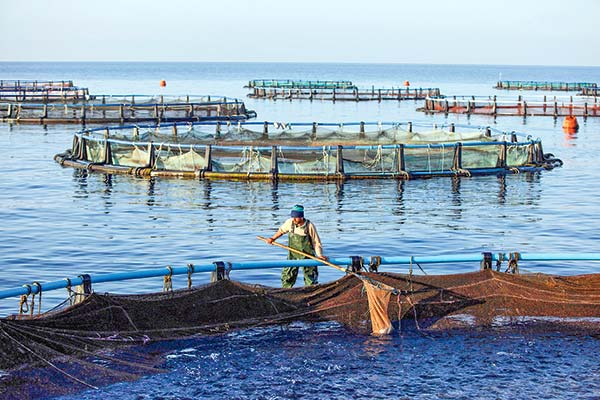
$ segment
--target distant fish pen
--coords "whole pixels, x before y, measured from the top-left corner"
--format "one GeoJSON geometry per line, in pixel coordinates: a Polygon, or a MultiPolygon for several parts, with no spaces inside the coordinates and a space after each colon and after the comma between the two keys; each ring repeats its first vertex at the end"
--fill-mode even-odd
{"type": "Polygon", "coordinates": [[[10,102],[14,103],[25,102],[39,102],[43,103],[60,102],[70,102],[89,101],[95,97],[90,96],[88,88],[70,87],[59,87],[55,88],[49,87],[44,88],[26,88],[12,89],[4,88],[0,89],[0,102],[10,102]]]}
{"type": "Polygon", "coordinates": [[[80,100],[87,100],[90,98],[88,89],[74,86],[72,81],[48,81],[26,80],[0,80],[0,102],[44,102],[80,100]]]}
{"type": "Polygon", "coordinates": [[[320,180],[373,179],[409,179],[439,176],[462,176],[517,173],[552,168],[562,165],[561,161],[542,151],[542,142],[521,134],[501,132],[488,127],[449,125],[430,127],[419,132],[413,130],[420,124],[387,122],[315,123],[240,122],[236,123],[205,122],[199,123],[144,126],[109,127],[81,130],[74,135],[72,148],[53,157],[60,165],[112,174],[207,179],[309,181],[320,180]],[[518,136],[524,137],[525,141],[519,142],[518,136]]]}
{"type": "Polygon", "coordinates": [[[591,87],[589,88],[583,88],[580,94],[583,96],[593,96],[595,97],[600,96],[600,88],[596,87],[591,87]]]}
{"type": "Polygon", "coordinates": [[[51,103],[0,103],[0,117],[2,122],[27,124],[96,124],[117,123],[121,124],[142,122],[155,123],[186,121],[190,122],[208,120],[230,120],[247,119],[256,117],[256,112],[246,109],[244,102],[238,99],[216,96],[176,97],[137,95],[99,95],[88,101],[83,99],[79,102],[51,103]]]}
{"type": "Polygon", "coordinates": [[[559,91],[578,91],[589,88],[597,88],[597,83],[579,82],[555,82],[533,81],[498,81],[495,87],[496,89],[513,90],[536,90],[559,91]]]}
{"type": "Polygon", "coordinates": [[[409,83],[405,81],[405,87],[391,88],[359,88],[350,81],[328,81],[282,80],[273,79],[269,80],[252,80],[244,87],[252,89],[247,96],[251,98],[275,100],[307,100],[340,101],[365,101],[404,100],[418,100],[433,97],[441,96],[440,88],[409,88],[409,83]]]}
{"type": "Polygon", "coordinates": [[[263,79],[259,80],[250,80],[245,88],[269,88],[302,89],[349,89],[357,87],[350,81],[319,80],[316,81],[308,80],[270,79],[263,79]]]}
{"type": "Polygon", "coordinates": [[[303,100],[342,101],[357,101],[420,100],[429,97],[437,97],[442,95],[439,88],[374,88],[347,88],[343,89],[333,88],[288,88],[266,87],[253,87],[251,93],[247,94],[249,98],[276,100],[303,100]]]}
{"type": "Polygon", "coordinates": [[[74,87],[74,84],[72,80],[0,80],[0,90],[4,90],[6,89],[10,90],[33,89],[56,88],[67,88],[74,87]]]}
{"type": "Polygon", "coordinates": [[[525,99],[521,96],[515,99],[501,99],[494,96],[454,96],[442,98],[427,98],[423,107],[416,110],[428,113],[450,113],[501,116],[550,116],[554,117],[569,116],[596,117],[600,116],[600,106],[596,97],[593,101],[588,101],[579,97],[574,99],[573,96],[559,97],[542,97],[525,99]]]}

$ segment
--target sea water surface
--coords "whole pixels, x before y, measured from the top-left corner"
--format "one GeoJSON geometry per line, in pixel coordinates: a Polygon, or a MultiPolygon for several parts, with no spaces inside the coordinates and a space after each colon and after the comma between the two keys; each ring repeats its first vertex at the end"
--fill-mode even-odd
{"type": "MultiPolygon", "coordinates": [[[[530,95],[534,92],[499,92],[492,88],[498,79],[519,80],[600,82],[600,68],[428,65],[182,63],[0,63],[1,79],[71,79],[94,94],[206,94],[238,97],[258,113],[258,121],[307,122],[409,121],[431,124],[449,123],[491,126],[504,131],[518,131],[543,139],[544,150],[564,160],[564,167],[542,173],[453,179],[439,178],[401,182],[386,180],[327,183],[213,182],[172,179],[149,179],[94,173],[60,167],[51,157],[70,147],[77,126],[0,125],[0,289],[12,288],[34,281],[51,281],[85,273],[96,274],[221,261],[271,261],[285,258],[285,251],[258,242],[256,235],[271,235],[288,215],[291,205],[304,204],[307,217],[316,224],[329,257],[366,256],[421,256],[485,252],[559,253],[598,252],[599,177],[598,166],[600,119],[581,119],[578,134],[564,134],[561,128],[562,120],[545,117],[430,116],[415,111],[421,102],[370,102],[272,101],[246,99],[244,85],[251,79],[351,80],[360,87],[398,87],[407,79],[413,87],[439,87],[445,95],[530,95]],[[168,81],[165,88],[158,87],[161,79],[168,81]]],[[[173,371],[84,393],[74,383],[74,397],[171,398],[515,398],[600,398],[598,337],[555,334],[531,335],[507,332],[465,332],[433,336],[416,333],[396,334],[384,340],[350,334],[335,324],[241,331],[184,343],[166,358],[163,366],[173,371]]],[[[552,263],[522,263],[521,269],[557,274],[595,273],[600,265],[587,262],[556,262],[552,263]]],[[[161,291],[161,278],[98,285],[95,290],[128,293],[161,291]]],[[[232,279],[278,286],[279,270],[232,272],[232,279]]],[[[424,266],[428,274],[476,270],[478,264],[424,266]]],[[[18,299],[0,300],[0,316],[17,312],[18,299]]],[[[63,291],[43,293],[45,309],[66,296],[63,291]]],[[[319,270],[322,283],[339,278],[341,273],[324,267],[319,270]]],[[[174,279],[174,287],[185,287],[184,277],[174,279]]],[[[405,267],[385,267],[387,271],[407,272],[405,267]]],[[[208,277],[198,275],[193,283],[207,283],[208,277]]]]}

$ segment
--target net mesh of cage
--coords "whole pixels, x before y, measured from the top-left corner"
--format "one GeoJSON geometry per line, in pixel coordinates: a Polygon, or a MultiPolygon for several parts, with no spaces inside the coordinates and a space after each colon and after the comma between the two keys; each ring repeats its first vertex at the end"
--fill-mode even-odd
{"type": "MultiPolygon", "coordinates": [[[[501,146],[490,143],[500,138],[487,136],[484,131],[464,132],[451,132],[438,129],[426,132],[417,133],[395,126],[362,132],[355,125],[349,129],[343,126],[310,128],[292,127],[286,124],[277,124],[277,131],[268,133],[248,129],[239,124],[214,125],[215,131],[208,132],[207,127],[190,126],[172,131],[159,128],[142,130],[115,130],[110,132],[110,164],[128,167],[144,167],[152,165],[159,170],[196,171],[203,169],[225,173],[272,173],[274,156],[277,161],[277,172],[283,174],[334,174],[342,169],[345,173],[352,174],[394,173],[398,171],[401,156],[397,148],[379,144],[421,144],[421,148],[406,148],[402,157],[406,169],[410,171],[447,171],[453,168],[455,147],[457,142],[479,141],[483,145],[463,147],[463,167],[468,168],[495,168],[500,162],[501,146]],[[337,152],[338,143],[350,144],[344,149],[341,161],[337,152]],[[206,157],[207,144],[213,145],[209,162],[206,157]],[[151,154],[147,143],[155,143],[155,152],[151,154]]],[[[96,163],[104,163],[106,148],[104,138],[85,139],[86,160],[96,163]]],[[[512,166],[521,166],[527,164],[528,148],[521,144],[510,144],[507,148],[507,163],[512,166]]]]}
{"type": "Polygon", "coordinates": [[[0,117],[20,120],[37,119],[70,121],[81,120],[133,121],[178,120],[192,121],[207,118],[248,118],[250,114],[243,102],[222,98],[188,98],[174,97],[164,98],[132,95],[121,97],[106,96],[96,97],[80,90],[71,90],[60,95],[55,93],[50,96],[46,93],[42,95],[35,94],[25,95],[16,94],[12,99],[5,94],[0,105],[0,117]]]}
{"type": "Polygon", "coordinates": [[[261,140],[269,143],[286,144],[287,142],[321,144],[329,142],[364,143],[404,143],[409,144],[436,143],[464,141],[491,141],[497,139],[486,134],[485,130],[475,129],[463,131],[451,131],[437,128],[415,133],[412,129],[405,129],[399,125],[366,125],[362,131],[359,125],[317,125],[313,127],[304,125],[295,125],[288,123],[270,123],[266,130],[259,125],[254,125],[257,129],[251,129],[252,125],[246,125],[229,121],[216,125],[197,125],[179,126],[175,135],[169,127],[150,129],[126,130],[112,130],[110,134],[112,138],[123,140],[137,140],[145,142],[191,144],[208,143],[213,141],[224,142],[234,142],[259,144],[261,140]]]}

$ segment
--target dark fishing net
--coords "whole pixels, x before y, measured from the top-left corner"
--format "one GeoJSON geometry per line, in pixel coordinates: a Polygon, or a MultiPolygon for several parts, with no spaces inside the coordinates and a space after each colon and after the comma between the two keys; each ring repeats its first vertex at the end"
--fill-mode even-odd
{"type": "Polygon", "coordinates": [[[157,345],[196,336],[218,334],[239,328],[284,324],[296,321],[336,321],[354,332],[366,334],[385,326],[376,321],[373,313],[374,303],[369,301],[369,281],[386,288],[390,286],[397,289],[397,293],[374,288],[380,291],[377,313],[393,321],[396,331],[412,327],[423,331],[473,328],[529,326],[538,329],[592,331],[597,332],[600,325],[600,275],[564,276],[508,274],[486,270],[478,272],[452,275],[422,276],[382,273],[364,273],[361,280],[351,275],[327,284],[291,289],[279,289],[224,280],[191,289],[144,295],[93,294],[80,304],[33,319],[0,318],[0,395],[10,393],[31,397],[31,387],[43,387],[46,393],[66,393],[76,380],[80,385],[99,386],[122,380],[135,379],[141,375],[161,371],[156,368],[166,347],[157,345]],[[44,374],[32,373],[42,368],[48,372],[44,374]]]}

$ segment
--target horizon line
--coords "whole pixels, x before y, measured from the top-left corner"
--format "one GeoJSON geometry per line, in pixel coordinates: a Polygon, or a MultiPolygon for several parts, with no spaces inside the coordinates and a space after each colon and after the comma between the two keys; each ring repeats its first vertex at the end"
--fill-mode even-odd
{"type": "Polygon", "coordinates": [[[363,62],[341,61],[245,61],[196,61],[192,60],[178,61],[152,60],[0,60],[0,63],[158,63],[169,64],[190,63],[223,64],[337,64],[360,65],[428,65],[451,66],[491,66],[514,67],[560,67],[583,68],[599,68],[600,65],[579,65],[557,64],[501,64],[469,63],[446,63],[424,62],[363,62]]]}

